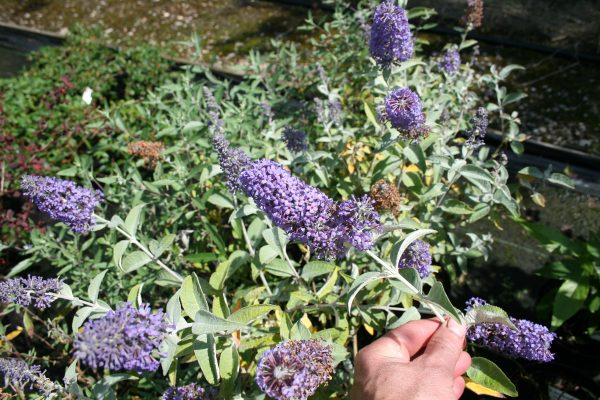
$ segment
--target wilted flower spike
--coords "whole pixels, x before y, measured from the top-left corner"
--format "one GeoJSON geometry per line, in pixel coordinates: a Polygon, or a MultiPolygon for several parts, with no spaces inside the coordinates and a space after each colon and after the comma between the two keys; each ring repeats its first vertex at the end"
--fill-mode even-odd
{"type": "Polygon", "coordinates": [[[483,0],[467,0],[467,8],[464,15],[463,20],[464,24],[473,28],[481,27],[482,25],[484,14],[483,7],[484,5],[483,0]]]}
{"type": "Polygon", "coordinates": [[[389,210],[394,214],[398,213],[401,201],[401,197],[397,187],[393,184],[387,182],[383,179],[382,179],[372,185],[370,192],[371,197],[374,202],[375,209],[379,211],[385,210],[389,210]]]}
{"type": "Polygon", "coordinates": [[[257,367],[256,381],[260,389],[273,399],[280,400],[305,400],[314,394],[319,386],[330,380],[333,369],[333,354],[332,347],[324,342],[316,340],[300,340],[296,341],[286,341],[267,351],[263,354],[257,367]]]}
{"type": "Polygon", "coordinates": [[[95,208],[103,198],[102,192],[77,186],[74,182],[48,177],[26,175],[22,177],[21,186],[24,195],[28,198],[43,212],[47,214],[50,218],[64,223],[70,227],[75,233],[85,233],[94,225],[95,221],[93,214],[95,208]]]}
{"type": "Polygon", "coordinates": [[[416,240],[409,245],[402,255],[398,264],[398,269],[411,268],[416,269],[422,279],[428,276],[431,272],[432,257],[430,251],[430,247],[428,243],[420,240],[416,240]]]}
{"type": "Polygon", "coordinates": [[[76,335],[74,342],[75,356],[88,366],[94,368],[108,368],[114,371],[156,371],[160,363],[152,356],[163,340],[169,328],[165,320],[162,310],[153,314],[148,304],[141,304],[139,309],[134,308],[129,302],[114,311],[110,310],[107,314],[100,318],[87,321],[83,327],[83,332],[76,335]]]}
{"type": "Polygon", "coordinates": [[[45,372],[41,370],[40,366],[36,365],[28,365],[25,361],[14,358],[0,358],[0,372],[4,378],[4,386],[13,386],[21,390],[27,388],[36,390],[47,398],[54,394],[64,394],[64,389],[58,384],[52,381],[45,376],[45,372]]]}
{"type": "Polygon", "coordinates": [[[283,139],[286,144],[287,148],[292,152],[302,152],[307,150],[307,136],[305,132],[301,130],[297,130],[290,127],[286,127],[283,133],[283,139]]]}
{"type": "Polygon", "coordinates": [[[484,139],[487,132],[488,122],[488,114],[486,109],[480,106],[477,111],[475,116],[470,120],[471,128],[467,132],[468,139],[467,139],[466,144],[469,148],[476,149],[484,144],[484,139]]]}
{"type": "Polygon", "coordinates": [[[454,48],[448,50],[443,54],[442,59],[440,63],[440,68],[447,73],[451,75],[457,72],[460,66],[461,62],[460,53],[454,48]]]}
{"type": "Polygon", "coordinates": [[[29,276],[26,278],[19,277],[0,282],[0,303],[15,303],[26,307],[31,305],[37,308],[42,309],[47,308],[56,298],[52,295],[59,292],[64,284],[57,278],[47,279],[37,276],[29,276]]]}
{"type": "Polygon", "coordinates": [[[213,388],[205,389],[196,383],[192,383],[181,387],[169,387],[162,397],[162,400],[213,400],[217,399],[217,391],[213,388]]]}
{"type": "Polygon", "coordinates": [[[161,154],[165,147],[162,142],[146,141],[141,140],[134,142],[128,144],[127,149],[128,153],[142,158],[147,163],[151,166],[155,166],[157,162],[162,158],[162,154],[161,154]]]}
{"type": "Polygon", "coordinates": [[[401,131],[409,136],[413,136],[409,133],[417,131],[424,125],[425,117],[422,111],[422,106],[419,96],[408,88],[395,88],[385,98],[382,107],[380,107],[380,119],[384,121],[389,121],[393,127],[401,131]]]}
{"type": "MultiPolygon", "coordinates": [[[[549,331],[546,327],[527,320],[512,318],[511,316],[510,320],[515,326],[517,330],[505,325],[497,323],[484,323],[471,326],[468,330],[467,335],[468,340],[472,342],[491,349],[512,358],[522,358],[533,361],[548,362],[554,360],[554,355],[550,350],[553,341],[556,337],[556,334],[549,331]]],[[[484,300],[477,298],[472,298],[467,303],[467,311],[473,307],[487,304],[484,300]]]]}
{"type": "Polygon", "coordinates": [[[239,177],[242,171],[248,167],[251,163],[249,157],[241,150],[236,148],[232,148],[226,138],[220,133],[214,133],[212,141],[213,147],[217,153],[220,166],[225,176],[225,182],[233,194],[240,189],[239,182],[239,177]]]}
{"type": "Polygon", "coordinates": [[[347,251],[345,243],[355,246],[359,250],[369,249],[373,243],[372,235],[380,226],[378,214],[374,210],[371,200],[367,198],[349,200],[339,205],[322,192],[290,174],[281,164],[267,160],[261,160],[254,163],[240,174],[240,184],[246,194],[254,199],[257,205],[274,223],[288,234],[291,240],[307,244],[319,258],[331,259],[343,257],[347,251]]]}
{"type": "Polygon", "coordinates": [[[370,31],[369,49],[371,55],[378,63],[384,67],[388,67],[393,64],[398,64],[411,58],[413,54],[413,43],[407,16],[406,11],[402,8],[394,4],[393,0],[386,0],[377,6],[374,13],[372,25],[370,31]]]}

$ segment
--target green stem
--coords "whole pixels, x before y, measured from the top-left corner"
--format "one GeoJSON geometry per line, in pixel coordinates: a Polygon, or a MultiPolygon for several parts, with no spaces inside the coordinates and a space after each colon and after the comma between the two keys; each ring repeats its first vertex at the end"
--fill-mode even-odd
{"type": "MultiPolygon", "coordinates": [[[[133,244],[137,247],[144,253],[153,261],[157,263],[161,268],[169,274],[177,281],[180,283],[183,282],[183,278],[176,272],[171,269],[159,259],[154,256],[148,249],[133,236],[123,229],[118,226],[114,226],[115,231],[116,230],[124,236],[133,244]]],[[[110,221],[107,220],[97,215],[94,215],[99,222],[104,223],[110,226],[110,221]]]]}

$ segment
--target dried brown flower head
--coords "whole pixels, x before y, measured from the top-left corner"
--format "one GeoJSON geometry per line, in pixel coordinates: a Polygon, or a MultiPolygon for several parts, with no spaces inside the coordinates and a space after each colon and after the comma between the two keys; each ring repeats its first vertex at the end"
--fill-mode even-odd
{"type": "Polygon", "coordinates": [[[398,214],[401,198],[399,191],[395,185],[387,182],[383,178],[371,186],[370,195],[374,202],[376,210],[380,211],[385,210],[390,210],[394,215],[398,214]]]}
{"type": "Polygon", "coordinates": [[[128,148],[127,149],[129,154],[137,156],[143,158],[146,163],[152,166],[155,166],[158,160],[162,159],[162,154],[161,154],[164,149],[164,145],[162,142],[144,141],[137,141],[128,144],[128,148]]]}
{"type": "Polygon", "coordinates": [[[467,9],[465,10],[465,14],[462,21],[465,25],[470,26],[473,28],[481,27],[483,22],[484,13],[483,8],[483,0],[467,0],[467,9]]]}

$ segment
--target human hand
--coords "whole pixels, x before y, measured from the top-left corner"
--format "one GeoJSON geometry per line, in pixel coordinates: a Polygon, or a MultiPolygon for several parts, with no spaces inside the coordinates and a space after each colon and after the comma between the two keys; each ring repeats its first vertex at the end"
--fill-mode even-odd
{"type": "Polygon", "coordinates": [[[471,365],[471,357],[463,351],[466,329],[451,319],[444,324],[434,320],[425,320],[413,321],[393,330],[360,351],[355,360],[355,382],[351,392],[351,400],[456,400],[461,397],[465,386],[462,376],[471,365]]]}

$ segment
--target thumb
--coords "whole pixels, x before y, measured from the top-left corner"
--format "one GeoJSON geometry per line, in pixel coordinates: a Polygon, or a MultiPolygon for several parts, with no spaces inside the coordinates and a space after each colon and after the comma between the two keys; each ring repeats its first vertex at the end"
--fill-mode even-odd
{"type": "Polygon", "coordinates": [[[428,364],[453,372],[456,365],[463,350],[463,346],[466,333],[466,327],[456,322],[454,319],[450,318],[447,324],[442,324],[430,339],[425,349],[422,357],[426,360],[428,364]]]}

